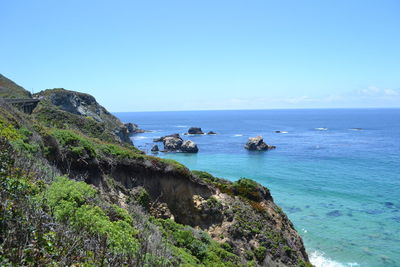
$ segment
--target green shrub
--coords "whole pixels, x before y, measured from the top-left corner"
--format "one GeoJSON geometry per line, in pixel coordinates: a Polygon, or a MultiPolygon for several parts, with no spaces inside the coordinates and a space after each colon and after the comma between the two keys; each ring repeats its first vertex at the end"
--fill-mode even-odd
{"type": "Polygon", "coordinates": [[[198,231],[190,227],[181,225],[169,219],[164,220],[162,219],[157,219],[156,222],[161,228],[166,239],[170,241],[174,248],[173,251],[177,252],[176,256],[180,258],[184,266],[187,264],[192,264],[197,263],[196,266],[237,266],[239,262],[239,257],[224,249],[223,245],[220,244],[210,238],[208,234],[202,231],[198,231]]]}
{"type": "Polygon", "coordinates": [[[4,137],[6,139],[10,141],[14,141],[19,139],[22,138],[21,134],[16,130],[14,126],[1,118],[0,119],[0,137],[4,137]]]}
{"type": "Polygon", "coordinates": [[[143,207],[146,209],[148,209],[150,206],[151,199],[148,193],[143,187],[139,187],[134,194],[134,200],[138,203],[143,207]]]}
{"type": "Polygon", "coordinates": [[[259,263],[262,263],[266,255],[267,249],[265,247],[262,246],[258,247],[258,248],[254,250],[254,253],[255,257],[259,263]]]}
{"type": "Polygon", "coordinates": [[[49,206],[54,213],[55,218],[60,221],[67,222],[76,229],[83,229],[95,235],[99,235],[105,239],[109,248],[115,253],[133,254],[137,249],[139,245],[135,237],[138,232],[132,225],[132,219],[126,211],[113,205],[112,208],[120,218],[112,222],[104,210],[94,204],[92,200],[96,195],[97,191],[91,186],[83,182],[77,182],[64,177],[58,177],[49,187],[45,194],[45,198],[49,206]]]}
{"type": "Polygon", "coordinates": [[[235,194],[254,201],[258,201],[262,200],[259,190],[260,185],[254,181],[246,178],[242,178],[237,181],[233,183],[232,187],[235,194]]]}
{"type": "Polygon", "coordinates": [[[88,139],[79,134],[78,133],[71,130],[67,130],[53,129],[50,133],[55,137],[62,147],[69,149],[70,151],[74,153],[78,156],[82,156],[86,153],[91,157],[95,157],[96,155],[95,148],[95,144],[88,139]]]}

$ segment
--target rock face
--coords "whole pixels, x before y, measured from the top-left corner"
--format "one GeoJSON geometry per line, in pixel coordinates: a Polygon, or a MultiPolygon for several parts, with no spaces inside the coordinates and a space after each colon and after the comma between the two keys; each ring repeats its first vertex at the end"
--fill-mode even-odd
{"type": "Polygon", "coordinates": [[[94,137],[101,138],[107,141],[117,141],[120,143],[125,143],[132,144],[127,127],[117,118],[100,105],[93,96],[83,93],[66,90],[61,88],[49,89],[34,95],[37,98],[41,100],[33,112],[34,116],[42,122],[52,127],[56,126],[60,128],[72,128],[94,137]]]}
{"type": "Polygon", "coordinates": [[[146,130],[140,129],[138,125],[133,123],[126,123],[123,125],[125,125],[127,129],[129,134],[144,133],[145,131],[146,130]]]}
{"type": "Polygon", "coordinates": [[[157,146],[156,144],[154,145],[153,146],[151,150],[153,152],[158,152],[159,150],[158,144],[157,146]]]}
{"type": "Polygon", "coordinates": [[[180,138],[180,135],[178,133],[174,133],[176,134],[173,134],[165,136],[158,138],[153,139],[153,142],[163,142],[165,138],[169,137],[180,138]]]}
{"type": "Polygon", "coordinates": [[[184,141],[181,147],[181,151],[183,152],[190,153],[197,153],[199,151],[197,146],[193,141],[189,140],[185,141],[184,141]]]}
{"type": "Polygon", "coordinates": [[[202,128],[196,127],[193,127],[189,128],[187,135],[188,134],[204,134],[204,132],[200,129],[202,128]]]}
{"type": "Polygon", "coordinates": [[[167,151],[178,151],[180,150],[183,143],[183,140],[179,137],[180,138],[174,137],[165,137],[163,141],[164,146],[164,150],[167,151]]]}
{"type": "Polygon", "coordinates": [[[273,149],[277,148],[275,146],[267,145],[264,141],[262,136],[259,136],[255,137],[249,138],[248,142],[246,143],[245,147],[247,150],[256,151],[261,151],[273,149]]]}
{"type": "Polygon", "coordinates": [[[184,141],[180,136],[179,134],[173,134],[171,135],[165,136],[155,139],[154,138],[154,142],[161,142],[162,140],[164,147],[164,152],[176,152],[193,153],[197,153],[199,150],[197,146],[193,141],[189,140],[184,141]]]}

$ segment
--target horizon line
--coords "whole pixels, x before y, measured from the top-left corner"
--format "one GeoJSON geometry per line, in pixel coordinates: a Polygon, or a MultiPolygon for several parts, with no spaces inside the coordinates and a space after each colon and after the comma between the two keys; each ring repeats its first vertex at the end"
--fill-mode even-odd
{"type": "Polygon", "coordinates": [[[186,112],[207,111],[253,111],[274,110],[334,110],[355,109],[400,109],[400,107],[317,107],[315,108],[271,108],[249,109],[205,109],[183,110],[155,110],[127,111],[111,111],[111,113],[128,113],[139,112],[137,113],[144,112],[186,112]]]}

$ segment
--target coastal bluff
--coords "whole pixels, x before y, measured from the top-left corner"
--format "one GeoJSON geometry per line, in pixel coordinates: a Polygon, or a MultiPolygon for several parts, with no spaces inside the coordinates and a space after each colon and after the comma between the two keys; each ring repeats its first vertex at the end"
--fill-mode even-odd
{"type": "MultiPolygon", "coordinates": [[[[11,211],[6,211],[0,236],[0,244],[3,250],[2,261],[17,265],[27,262],[26,266],[45,265],[67,265],[92,264],[96,266],[273,266],[311,266],[302,239],[285,213],[276,205],[268,188],[246,178],[232,182],[202,171],[192,171],[175,161],[147,155],[135,147],[130,138],[131,129],[99,104],[93,96],[86,94],[58,88],[45,90],[34,95],[40,102],[31,115],[25,114],[6,104],[0,103],[0,177],[5,184],[22,184],[18,187],[6,186],[1,188],[0,203],[12,203],[11,211]],[[13,253],[15,246],[22,252],[18,254],[13,253]],[[19,236],[24,236],[24,243],[20,241],[19,236]],[[26,259],[33,259],[31,263],[26,259]]],[[[181,145],[194,152],[194,143],[185,140],[181,145]]]]}

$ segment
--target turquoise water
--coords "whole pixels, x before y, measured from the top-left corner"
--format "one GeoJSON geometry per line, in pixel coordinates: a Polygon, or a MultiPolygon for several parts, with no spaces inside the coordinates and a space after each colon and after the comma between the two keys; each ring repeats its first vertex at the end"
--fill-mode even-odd
{"type": "Polygon", "coordinates": [[[183,137],[197,142],[200,150],[199,154],[160,153],[159,156],[175,159],[192,169],[205,170],[217,176],[233,180],[243,177],[251,178],[270,188],[274,199],[288,215],[303,238],[313,263],[319,266],[400,266],[400,109],[351,109],[347,110],[284,110],[165,112],[124,113],[115,114],[126,122],[136,122],[143,128],[154,132],[135,135],[132,141],[145,152],[150,150],[153,138],[172,133],[184,133],[191,126],[200,126],[205,131],[213,130],[220,134],[214,136],[193,136],[183,137]],[[263,135],[266,143],[278,146],[276,150],[265,152],[248,152],[242,148],[249,136],[263,135]],[[275,129],[288,133],[274,133],[275,129]]]}

